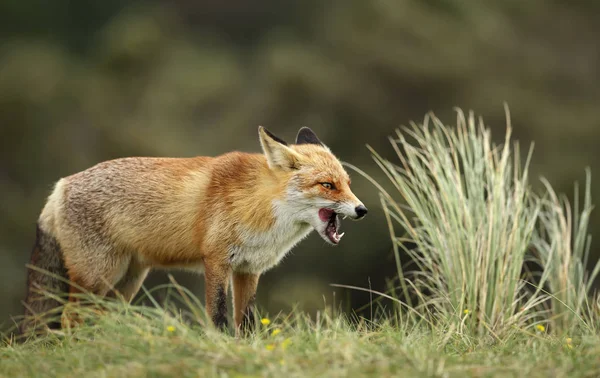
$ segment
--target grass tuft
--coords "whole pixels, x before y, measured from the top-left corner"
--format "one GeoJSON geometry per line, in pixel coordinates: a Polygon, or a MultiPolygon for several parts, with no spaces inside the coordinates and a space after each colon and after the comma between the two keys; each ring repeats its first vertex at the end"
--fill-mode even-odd
{"type": "Polygon", "coordinates": [[[398,131],[390,141],[397,155],[398,164],[385,159],[369,146],[374,158],[404,202],[399,201],[363,171],[357,170],[377,186],[393,241],[400,289],[407,306],[427,319],[429,324],[450,326],[467,339],[471,337],[487,337],[500,342],[515,332],[536,332],[549,326],[557,333],[567,333],[579,328],[592,329],[598,322],[598,299],[590,299],[591,286],[600,269],[598,263],[589,275],[586,271],[591,237],[586,233],[591,212],[590,173],[588,169],[583,208],[580,213],[577,187],[574,210],[564,196],[557,196],[548,181],[543,180],[545,192],[539,195],[532,190],[528,176],[533,147],[522,160],[519,144],[511,140],[512,129],[507,108],[507,126],[503,145],[493,143],[490,130],[471,112],[466,116],[459,108],[455,127],[447,126],[432,114],[427,115],[422,124],[413,124],[398,131]],[[408,264],[401,260],[402,252],[409,258],[408,264]],[[413,265],[414,270],[407,272],[405,266],[413,265]]]}

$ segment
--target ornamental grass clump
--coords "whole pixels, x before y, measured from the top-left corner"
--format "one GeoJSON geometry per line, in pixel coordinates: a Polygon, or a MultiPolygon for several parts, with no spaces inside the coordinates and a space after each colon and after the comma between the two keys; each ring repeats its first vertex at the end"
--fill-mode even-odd
{"type": "Polygon", "coordinates": [[[559,324],[554,320],[557,313],[568,322],[574,319],[582,322],[581,312],[590,306],[586,298],[598,268],[588,277],[585,272],[589,240],[585,235],[591,209],[588,186],[582,215],[573,217],[567,201],[560,202],[546,181],[546,192],[539,196],[532,190],[528,177],[533,148],[529,149],[526,158],[522,160],[519,144],[511,140],[512,129],[507,111],[507,127],[503,144],[493,143],[490,130],[472,112],[466,115],[458,109],[456,127],[446,126],[432,114],[427,115],[422,124],[411,123],[390,138],[399,162],[391,162],[369,147],[375,160],[400,195],[402,203],[369,176],[360,171],[377,186],[393,241],[399,281],[405,308],[412,308],[431,325],[442,324],[466,335],[490,335],[496,338],[521,330],[538,330],[549,323],[566,329],[566,323],[559,324]],[[402,256],[408,256],[413,270],[407,271],[402,256]]]}

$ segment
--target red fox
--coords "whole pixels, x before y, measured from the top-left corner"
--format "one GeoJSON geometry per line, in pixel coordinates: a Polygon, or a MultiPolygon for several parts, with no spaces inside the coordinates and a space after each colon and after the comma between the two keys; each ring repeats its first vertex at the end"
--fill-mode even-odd
{"type": "MultiPolygon", "coordinates": [[[[205,280],[205,307],[214,325],[227,328],[227,301],[228,285],[231,278],[235,328],[250,326],[259,276],[279,263],[296,244],[314,230],[329,244],[337,245],[344,234],[340,232],[340,216],[358,220],[367,214],[367,207],[351,192],[349,176],[327,146],[322,143],[311,129],[304,127],[299,130],[295,144],[289,145],[261,126],[258,131],[263,154],[232,152],[214,157],[172,158],[131,157],[102,162],[86,170],[61,179],[57,182],[38,219],[36,240],[30,264],[53,274],[49,275],[32,269],[28,273],[25,319],[20,328],[24,334],[41,326],[35,316],[60,307],[57,300],[39,294],[39,289],[69,293],[69,302],[76,302],[77,286],[100,296],[119,294],[128,302],[137,293],[151,268],[183,268],[203,272],[205,280]]],[[[59,321],[47,323],[48,328],[61,328],[59,321]]]]}

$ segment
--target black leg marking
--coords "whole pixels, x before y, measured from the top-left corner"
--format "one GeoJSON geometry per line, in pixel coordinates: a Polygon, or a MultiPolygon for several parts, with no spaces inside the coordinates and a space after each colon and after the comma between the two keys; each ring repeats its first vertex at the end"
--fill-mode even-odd
{"type": "Polygon", "coordinates": [[[226,329],[228,325],[227,316],[227,296],[224,287],[220,286],[217,290],[214,308],[212,316],[212,320],[215,326],[220,329],[226,329]]]}

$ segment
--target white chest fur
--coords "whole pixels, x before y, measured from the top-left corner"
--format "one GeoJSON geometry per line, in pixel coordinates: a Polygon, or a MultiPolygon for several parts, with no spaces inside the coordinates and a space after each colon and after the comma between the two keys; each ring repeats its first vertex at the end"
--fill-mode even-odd
{"type": "Polygon", "coordinates": [[[231,248],[229,252],[229,258],[234,271],[253,273],[261,273],[277,265],[283,258],[296,244],[307,236],[313,229],[309,224],[297,222],[291,209],[286,209],[285,207],[274,205],[275,222],[272,228],[265,232],[261,232],[251,231],[242,227],[238,228],[241,244],[231,248]]]}

